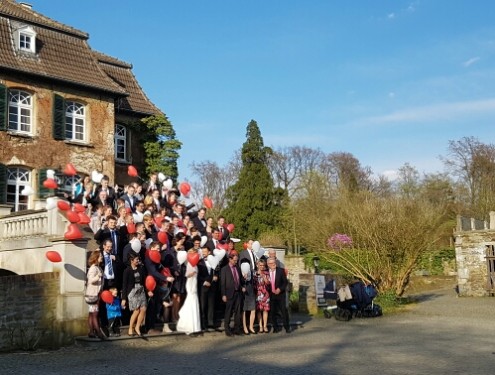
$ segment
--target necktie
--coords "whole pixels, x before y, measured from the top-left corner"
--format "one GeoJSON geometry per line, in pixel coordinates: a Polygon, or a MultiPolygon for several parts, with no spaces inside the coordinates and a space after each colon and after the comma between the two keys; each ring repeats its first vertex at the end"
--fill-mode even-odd
{"type": "Polygon", "coordinates": [[[232,267],[232,272],[234,280],[235,288],[237,290],[239,286],[239,279],[237,271],[238,270],[234,267],[232,267]]]}
{"type": "Polygon", "coordinates": [[[112,254],[116,255],[117,253],[117,242],[116,233],[113,229],[111,232],[111,234],[113,247],[112,250],[112,254]]]}
{"type": "Polygon", "coordinates": [[[105,257],[105,262],[107,267],[108,273],[108,275],[113,278],[113,268],[112,261],[110,255],[111,254],[106,254],[105,257]]]}
{"type": "Polygon", "coordinates": [[[275,270],[271,270],[270,273],[271,278],[271,282],[272,292],[274,292],[276,288],[275,285],[275,270]]]}

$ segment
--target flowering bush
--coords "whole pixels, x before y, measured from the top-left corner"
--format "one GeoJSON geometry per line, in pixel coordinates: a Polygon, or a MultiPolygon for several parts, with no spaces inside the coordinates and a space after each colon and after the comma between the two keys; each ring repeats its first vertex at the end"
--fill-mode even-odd
{"type": "Polygon", "coordinates": [[[334,234],[328,238],[327,243],[328,246],[335,251],[339,251],[343,249],[344,248],[348,248],[352,247],[353,242],[351,238],[348,236],[349,235],[336,233],[334,234]]]}

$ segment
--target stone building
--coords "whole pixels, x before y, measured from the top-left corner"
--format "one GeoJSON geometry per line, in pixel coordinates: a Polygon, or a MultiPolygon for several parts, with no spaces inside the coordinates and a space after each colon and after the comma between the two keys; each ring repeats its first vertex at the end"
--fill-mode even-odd
{"type": "Polygon", "coordinates": [[[88,43],[89,34],[53,20],[33,10],[30,5],[18,3],[13,0],[1,0],[0,5],[0,143],[0,204],[8,204],[16,211],[43,207],[45,190],[42,186],[48,168],[56,171],[60,188],[70,190],[74,182],[96,170],[109,176],[111,184],[128,182],[127,166],[131,163],[143,171],[143,150],[139,141],[142,130],[135,127],[143,117],[162,113],[146,96],[132,73],[132,65],[91,49],[88,43]],[[61,172],[67,163],[72,163],[78,172],[76,177],[65,177],[61,172]],[[29,197],[20,193],[27,186],[31,186],[36,193],[29,197]]]}
{"type": "Polygon", "coordinates": [[[455,246],[457,269],[458,288],[460,296],[480,296],[493,295],[495,292],[495,212],[490,212],[490,222],[460,217],[457,218],[457,226],[454,234],[455,238],[455,246]]]}

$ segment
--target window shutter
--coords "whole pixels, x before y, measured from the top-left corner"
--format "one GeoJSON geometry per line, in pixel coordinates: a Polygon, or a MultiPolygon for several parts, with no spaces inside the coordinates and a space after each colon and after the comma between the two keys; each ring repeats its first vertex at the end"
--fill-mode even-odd
{"type": "Polygon", "coordinates": [[[43,184],[47,177],[47,170],[48,169],[45,168],[38,170],[38,198],[41,199],[47,198],[48,196],[53,195],[51,190],[44,187],[43,184]]]}
{"type": "Polygon", "coordinates": [[[66,109],[65,100],[61,95],[54,94],[53,115],[53,138],[56,140],[65,140],[65,115],[66,109]]]}
{"type": "Polygon", "coordinates": [[[4,132],[7,128],[7,115],[8,111],[7,110],[8,104],[7,93],[7,89],[5,85],[0,84],[0,131],[3,130],[4,132]]]}
{"type": "Polygon", "coordinates": [[[5,204],[6,202],[6,197],[7,177],[7,169],[6,165],[0,163],[0,204],[5,204]]]}

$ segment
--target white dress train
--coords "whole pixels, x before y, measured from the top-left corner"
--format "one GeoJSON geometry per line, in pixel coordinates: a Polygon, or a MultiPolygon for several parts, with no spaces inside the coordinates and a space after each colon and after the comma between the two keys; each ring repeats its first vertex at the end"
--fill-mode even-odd
{"type": "Polygon", "coordinates": [[[187,295],[183,305],[179,312],[179,319],[177,325],[177,331],[189,334],[197,332],[201,332],[200,311],[197,289],[197,267],[192,267],[188,262],[186,270],[186,275],[187,275],[196,270],[196,274],[187,278],[186,285],[186,289],[187,295]]]}

